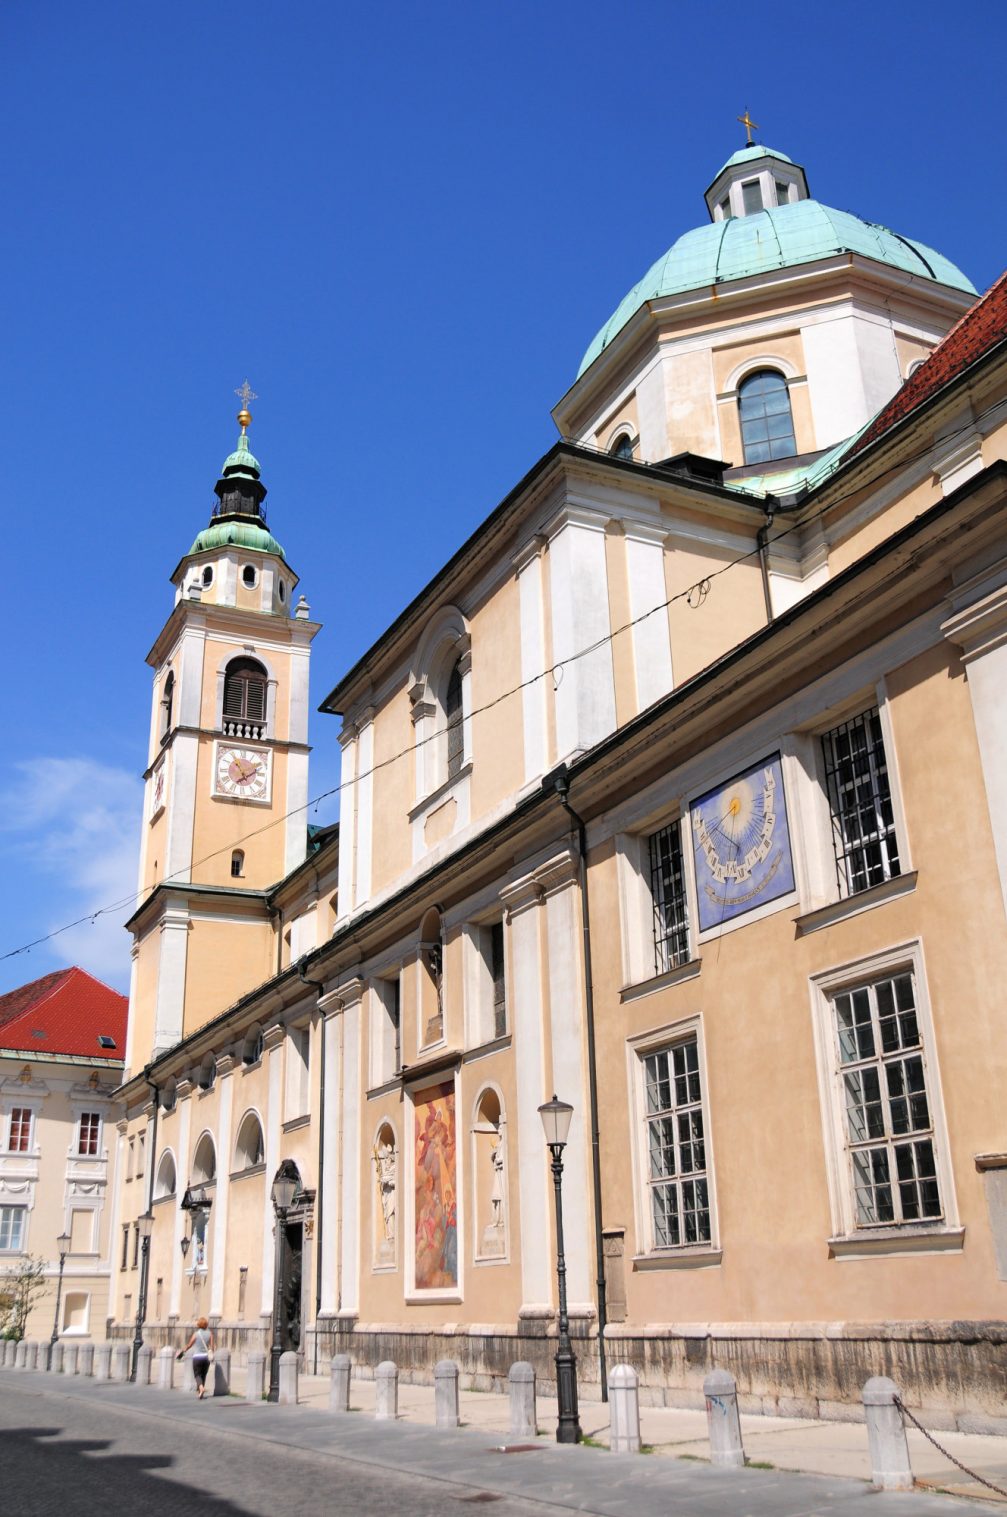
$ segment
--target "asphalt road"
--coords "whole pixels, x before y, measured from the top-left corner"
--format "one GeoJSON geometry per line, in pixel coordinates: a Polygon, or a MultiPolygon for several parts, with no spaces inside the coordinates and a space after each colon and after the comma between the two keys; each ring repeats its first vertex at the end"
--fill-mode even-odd
{"type": "Polygon", "coordinates": [[[536,1501],[449,1487],[437,1480],[347,1460],[334,1453],[309,1452],[251,1439],[210,1424],[184,1424],[108,1402],[85,1401],[48,1390],[33,1379],[16,1390],[0,1389],[0,1512],[9,1517],[108,1517],[111,1512],[139,1517],[238,1517],[395,1517],[450,1517],[492,1502],[494,1517],[542,1517],[557,1510],[536,1501]]]}

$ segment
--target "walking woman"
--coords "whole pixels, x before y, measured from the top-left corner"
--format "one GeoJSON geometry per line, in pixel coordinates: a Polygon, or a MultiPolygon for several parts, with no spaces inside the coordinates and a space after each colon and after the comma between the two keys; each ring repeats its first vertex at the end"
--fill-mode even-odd
{"type": "Polygon", "coordinates": [[[181,1360],[189,1349],[193,1348],[192,1366],[199,1400],[204,1398],[206,1391],[206,1381],[208,1369],[212,1359],[214,1348],[214,1340],[206,1316],[199,1318],[194,1332],[183,1349],[179,1351],[177,1358],[181,1360]]]}

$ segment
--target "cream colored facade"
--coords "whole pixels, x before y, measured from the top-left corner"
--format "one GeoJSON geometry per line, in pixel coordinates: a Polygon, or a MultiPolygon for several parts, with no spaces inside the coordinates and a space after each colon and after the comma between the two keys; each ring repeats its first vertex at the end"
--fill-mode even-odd
{"type": "Polygon", "coordinates": [[[117,1126],[123,1111],[114,1098],[124,1069],[121,1062],[56,1055],[40,1058],[30,1050],[1,1050],[0,1055],[0,1289],[6,1272],[17,1273],[26,1259],[44,1261],[44,1287],[35,1295],[24,1335],[28,1340],[48,1341],[55,1326],[66,1340],[104,1340],[109,1316],[116,1186],[117,1126]],[[58,1237],[62,1234],[70,1238],[60,1286],[58,1237]]]}
{"type": "MultiPolygon", "coordinates": [[[[200,680],[189,774],[149,826],[140,881],[148,893],[184,811],[188,887],[149,893],[133,920],[138,946],[123,1144],[147,1133],[149,1188],[122,1182],[120,1228],[154,1208],[147,1337],[174,1342],[202,1311],[239,1353],[280,1333],[314,1368],[342,1349],[369,1367],[388,1357],[419,1374],[447,1355],[479,1384],[498,1384],[516,1358],[550,1372],[556,1314],[551,1185],[538,1107],[555,1092],[575,1106],[563,1181],[568,1283],[583,1386],[598,1393],[601,1352],[641,1368],[650,1396],[692,1399],[711,1364],[729,1363],[749,1404],[812,1410],[855,1399],[868,1374],[894,1371],[912,1404],[998,1418],[1007,1224],[1000,987],[1007,972],[1004,675],[1007,368],[996,345],[859,450],[836,447],[867,423],[969,303],[961,292],[849,255],[642,310],[583,374],[555,412],[565,434],[322,704],[342,717],[341,825],[293,858],[303,812],[284,823],[276,777],[306,741],[306,727],[275,727],[273,837],[246,898],[194,861],[252,843],[253,802],[215,798],[209,756],[225,736],[211,681],[240,650],[269,648],[279,712],[305,674],[312,625],[268,606],[228,608],[185,597],[198,554],[179,571],[181,598],[152,656],[158,677],[189,638],[200,680]],[[784,377],[803,474],[742,465],[738,393],[747,375],[768,370],[784,377]],[[269,1185],[282,1160],[295,1162],[301,1184],[277,1244],[269,1185]],[[167,947],[184,914],[184,974],[167,947]],[[624,427],[633,457],[612,455],[624,427]]],[[[114,1316],[127,1329],[130,1268],[117,1277],[114,1316]]],[[[183,733],[163,745],[176,765],[183,733]]]]}

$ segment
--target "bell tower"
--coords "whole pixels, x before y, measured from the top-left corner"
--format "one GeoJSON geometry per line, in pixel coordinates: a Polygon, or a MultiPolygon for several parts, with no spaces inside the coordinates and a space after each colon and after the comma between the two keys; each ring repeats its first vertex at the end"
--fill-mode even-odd
{"type": "Polygon", "coordinates": [[[237,447],[223,463],[210,520],[170,576],[175,589],[174,607],[147,658],[153,681],[137,907],[128,924],[134,938],[127,1067],[133,1071],[222,1011],[272,972],[274,943],[266,891],[305,858],[308,790],[308,701],[310,645],[318,629],[303,597],[293,605],[298,579],[267,525],[260,466],[249,447],[251,390],[242,388],[237,447]]]}

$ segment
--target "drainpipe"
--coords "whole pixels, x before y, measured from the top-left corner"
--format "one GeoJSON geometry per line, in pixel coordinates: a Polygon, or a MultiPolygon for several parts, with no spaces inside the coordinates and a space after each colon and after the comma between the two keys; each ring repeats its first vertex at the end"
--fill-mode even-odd
{"type": "Polygon", "coordinates": [[[608,1396],[605,1332],[607,1325],[607,1299],[604,1260],[599,1114],[590,921],[586,856],[586,831],[584,821],[569,803],[569,779],[565,763],[549,777],[562,806],[576,827],[578,846],[578,866],[581,902],[585,983],[585,1005],[588,1057],[593,1201],[595,1221],[595,1244],[599,1369],[602,1402],[607,1402],[608,1396]]]}
{"type": "Polygon", "coordinates": [[[157,1085],[148,1078],[147,1085],[154,1102],[154,1110],[151,1128],[151,1151],[148,1159],[145,1208],[148,1212],[152,1210],[153,1189],[157,1156],[157,1145],[159,1106],[159,1090],[157,1085]]]}
{"type": "MultiPolygon", "coordinates": [[[[318,1140],[317,1181],[314,1215],[316,1233],[315,1266],[314,1368],[313,1373],[318,1375],[318,1318],[320,1313],[324,1199],[324,1153],[326,1086],[326,1042],[323,1022],[321,1026],[320,1047],[319,1133],[318,1140]]],[[[306,976],[299,962],[296,970],[300,979],[305,985],[318,989],[322,982],[315,981],[306,976]]]]}
{"type": "Polygon", "coordinates": [[[767,496],[764,504],[765,520],[757,533],[757,544],[767,620],[767,624],[772,623],[774,618],[768,568],[768,536],[774,521],[776,502],[773,496],[767,496]]]}

